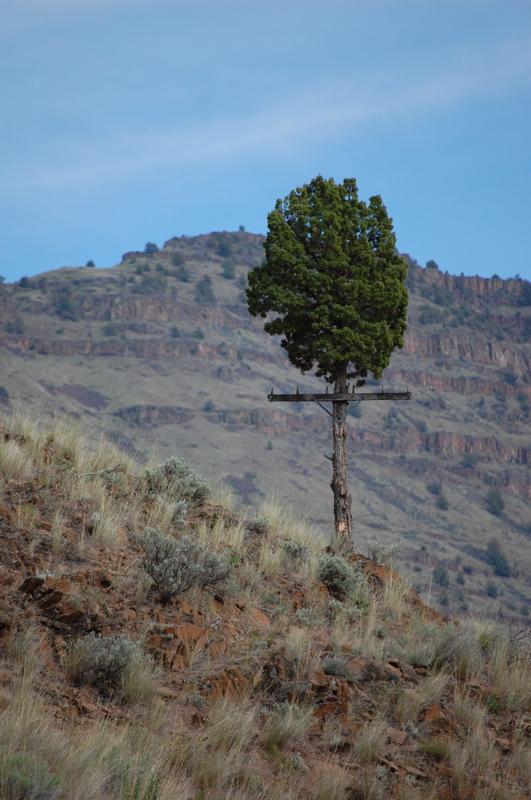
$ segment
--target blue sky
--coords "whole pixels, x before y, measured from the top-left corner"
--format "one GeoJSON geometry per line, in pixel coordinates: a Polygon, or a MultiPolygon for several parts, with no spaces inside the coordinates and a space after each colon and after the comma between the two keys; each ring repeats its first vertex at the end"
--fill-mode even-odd
{"type": "Polygon", "coordinates": [[[0,5],[0,203],[1,223],[0,274],[10,281],[62,266],[83,265],[90,259],[103,268],[119,262],[123,253],[177,236],[238,229],[266,233],[266,217],[276,200],[320,173],[338,181],[355,176],[362,199],[380,193],[393,219],[399,248],[423,263],[432,258],[449,273],[531,277],[529,238],[531,199],[531,2],[525,0],[221,0],[5,0],[0,5]]]}

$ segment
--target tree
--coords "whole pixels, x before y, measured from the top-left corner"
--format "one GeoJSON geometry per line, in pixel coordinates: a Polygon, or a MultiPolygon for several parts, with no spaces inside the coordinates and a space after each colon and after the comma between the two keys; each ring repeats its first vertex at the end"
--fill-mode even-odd
{"type": "Polygon", "coordinates": [[[496,486],[491,486],[487,494],[486,498],[487,510],[492,514],[496,516],[500,516],[505,506],[505,503],[501,494],[500,489],[496,486]]]}
{"type": "MultiPolygon", "coordinates": [[[[291,362],[304,373],[315,369],[316,375],[334,384],[334,393],[347,393],[349,378],[361,387],[370,372],[377,380],[381,377],[394,349],[403,346],[408,296],[405,284],[407,266],[396,251],[392,222],[380,197],[371,197],[368,204],[359,200],[355,179],[345,179],[341,185],[320,176],[278,201],[268,217],[268,232],[264,245],[266,261],[249,272],[247,296],[249,311],[254,316],[265,317],[273,311],[277,316],[265,322],[264,327],[269,334],[282,336],[281,345],[286,351],[291,362]]],[[[334,402],[333,425],[334,452],[332,485],[337,530],[351,531],[351,500],[347,487],[346,422],[347,402],[334,402]]]]}
{"type": "Polygon", "coordinates": [[[496,538],[492,538],[487,545],[485,556],[487,563],[493,567],[494,574],[501,577],[508,577],[511,575],[511,571],[507,557],[503,551],[499,542],[496,538]]]}

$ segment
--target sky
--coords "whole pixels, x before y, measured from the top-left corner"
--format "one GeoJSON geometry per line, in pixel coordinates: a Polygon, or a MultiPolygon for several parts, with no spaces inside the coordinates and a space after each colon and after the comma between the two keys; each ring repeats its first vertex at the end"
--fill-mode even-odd
{"type": "Polygon", "coordinates": [[[398,249],[423,265],[430,259],[451,274],[531,278],[529,236],[531,201],[531,1],[515,0],[0,0],[0,273],[8,282],[64,266],[82,266],[92,259],[98,267],[114,266],[128,250],[143,250],[146,243],[222,230],[267,233],[267,215],[278,199],[320,174],[338,181],[355,177],[362,200],[379,193],[394,221],[398,249]]]}

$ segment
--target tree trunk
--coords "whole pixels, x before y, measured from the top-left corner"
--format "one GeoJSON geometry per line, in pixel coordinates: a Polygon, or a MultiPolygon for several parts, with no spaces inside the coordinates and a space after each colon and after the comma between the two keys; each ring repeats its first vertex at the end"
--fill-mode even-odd
{"type": "MultiPolygon", "coordinates": [[[[333,456],[332,460],[333,474],[331,485],[334,495],[334,511],[336,535],[352,543],[352,529],[351,496],[348,491],[347,474],[347,452],[346,445],[348,432],[346,422],[348,402],[333,402],[333,456]]],[[[347,389],[347,366],[346,364],[337,372],[334,393],[345,393],[347,389]]]]}

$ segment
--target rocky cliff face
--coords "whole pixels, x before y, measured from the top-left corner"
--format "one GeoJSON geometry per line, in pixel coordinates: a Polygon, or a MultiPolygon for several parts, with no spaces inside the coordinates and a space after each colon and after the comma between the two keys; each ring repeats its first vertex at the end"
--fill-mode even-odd
{"type": "MultiPolygon", "coordinates": [[[[317,525],[326,529],[331,517],[328,461],[324,458],[332,444],[329,417],[314,404],[269,405],[268,391],[293,392],[298,384],[309,391],[323,384],[292,369],[277,341],[263,332],[262,323],[248,316],[243,292],[248,269],[262,259],[262,237],[241,232],[172,239],[158,253],[126,253],[121,263],[112,269],[66,268],[32,278],[27,286],[0,286],[0,345],[4,407],[37,402],[92,416],[94,424],[136,452],[155,450],[160,457],[177,453],[211,475],[221,476],[254,502],[281,486],[317,525]]],[[[476,554],[484,552],[488,538],[499,537],[520,574],[531,577],[531,554],[527,555],[531,482],[529,475],[531,400],[531,285],[524,281],[450,276],[432,267],[423,269],[409,259],[410,313],[404,348],[394,356],[381,384],[369,384],[365,390],[410,388],[414,399],[403,403],[361,403],[351,408],[350,463],[356,522],[360,543],[377,535],[388,541],[402,540],[405,559],[413,559],[421,545],[429,546],[437,562],[448,567],[471,557],[472,575],[450,601],[460,607],[484,597],[486,564],[463,548],[473,540],[476,554]],[[493,514],[487,499],[492,486],[502,493],[505,508],[493,514]]],[[[527,599],[526,577],[506,587],[506,601],[518,609],[527,599]]],[[[415,577],[418,590],[431,586],[430,572],[424,565],[415,577]]]]}

